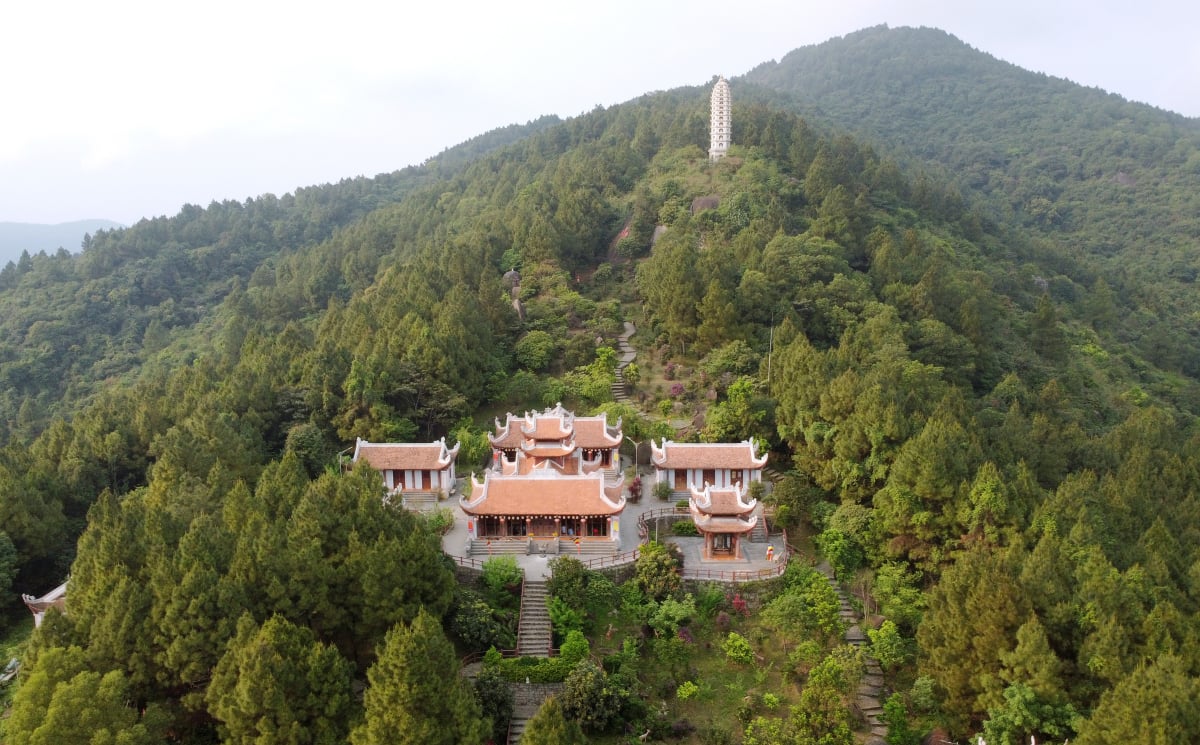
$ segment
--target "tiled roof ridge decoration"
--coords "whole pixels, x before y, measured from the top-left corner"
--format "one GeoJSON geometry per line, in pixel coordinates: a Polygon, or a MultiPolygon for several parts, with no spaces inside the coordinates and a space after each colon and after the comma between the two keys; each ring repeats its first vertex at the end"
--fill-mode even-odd
{"type": "Polygon", "coordinates": [[[739,485],[729,487],[717,488],[705,482],[703,490],[691,487],[689,501],[689,511],[696,527],[704,532],[717,533],[745,533],[753,529],[758,521],[758,516],[751,514],[757,504],[757,500],[752,500],[747,504],[743,499],[749,490],[739,485]]]}
{"type": "Polygon", "coordinates": [[[494,432],[487,435],[493,448],[501,449],[523,447],[526,440],[565,440],[569,438],[579,447],[618,447],[622,440],[622,420],[619,416],[615,424],[608,424],[607,413],[591,416],[579,416],[567,409],[560,403],[542,410],[528,410],[520,416],[509,411],[502,423],[499,417],[494,418],[494,432]],[[585,442],[578,442],[581,429],[585,431],[585,442]],[[555,420],[553,430],[547,430],[550,420],[555,420]],[[591,442],[592,435],[596,436],[597,442],[591,442]]]}
{"type": "Polygon", "coordinates": [[[352,461],[356,462],[362,457],[373,467],[378,469],[407,470],[441,470],[451,465],[459,452],[461,443],[457,443],[453,448],[448,447],[445,437],[428,443],[374,443],[362,438],[357,438],[352,461]]]}
{"type": "Polygon", "coordinates": [[[540,474],[507,474],[490,471],[481,482],[474,473],[470,476],[472,484],[471,497],[461,496],[458,504],[469,514],[481,513],[492,489],[507,491],[510,486],[519,487],[527,501],[539,503],[534,507],[527,505],[503,510],[495,514],[517,514],[526,513],[553,514],[560,512],[567,514],[617,514],[625,508],[626,500],[622,493],[624,486],[624,473],[611,483],[601,473],[581,474],[563,474],[545,470],[540,474]],[[595,510],[572,509],[564,503],[568,491],[573,496],[595,497],[598,501],[594,504],[595,510]],[[551,489],[558,493],[548,498],[542,494],[533,494],[535,490],[551,489]]]}
{"type": "Polygon", "coordinates": [[[651,459],[653,464],[660,468],[744,468],[759,469],[765,467],[768,459],[768,453],[757,454],[757,443],[752,439],[736,443],[680,443],[663,438],[661,446],[651,440],[651,459]],[[726,462],[717,462],[712,456],[718,453],[726,455],[726,462]],[[693,457],[703,452],[707,457],[693,457]]]}
{"type": "Polygon", "coordinates": [[[701,513],[714,516],[745,515],[753,511],[757,505],[757,499],[752,499],[746,503],[745,498],[749,492],[748,487],[743,484],[737,484],[727,487],[717,487],[705,482],[702,488],[698,488],[694,485],[690,486],[690,503],[701,513]]]}

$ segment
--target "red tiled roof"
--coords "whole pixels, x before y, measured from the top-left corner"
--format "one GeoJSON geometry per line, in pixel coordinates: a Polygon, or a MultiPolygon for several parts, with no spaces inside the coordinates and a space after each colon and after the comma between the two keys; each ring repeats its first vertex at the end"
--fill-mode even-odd
{"type": "Polygon", "coordinates": [[[734,488],[726,489],[720,489],[710,488],[707,492],[712,503],[705,507],[699,500],[693,499],[693,503],[700,512],[715,516],[739,516],[749,514],[755,507],[754,499],[749,505],[744,505],[739,499],[738,489],[734,488]]]}
{"type": "Polygon", "coordinates": [[[698,530],[710,533],[745,533],[753,529],[759,517],[755,516],[747,520],[735,517],[715,516],[703,516],[694,520],[698,530]]]}
{"type": "Polygon", "coordinates": [[[450,466],[457,452],[457,447],[448,451],[443,440],[432,443],[372,443],[360,440],[356,448],[355,461],[363,459],[373,468],[377,470],[442,470],[450,466]]]}
{"type": "Polygon", "coordinates": [[[574,424],[576,445],[581,448],[593,449],[605,449],[619,446],[622,438],[619,428],[615,437],[608,434],[607,421],[604,415],[595,417],[577,417],[574,424]]]}
{"type": "MultiPolygon", "coordinates": [[[[604,498],[605,482],[601,476],[497,476],[489,474],[480,491],[471,501],[461,500],[461,506],[466,513],[476,515],[571,516],[620,514],[626,502],[622,497],[615,504],[604,498]]],[[[480,485],[476,484],[475,489],[480,490],[480,485]]]]}
{"type": "Polygon", "coordinates": [[[750,442],[735,443],[677,443],[666,440],[661,448],[652,444],[653,463],[656,467],[662,469],[761,469],[765,464],[765,453],[756,458],[750,442]]]}

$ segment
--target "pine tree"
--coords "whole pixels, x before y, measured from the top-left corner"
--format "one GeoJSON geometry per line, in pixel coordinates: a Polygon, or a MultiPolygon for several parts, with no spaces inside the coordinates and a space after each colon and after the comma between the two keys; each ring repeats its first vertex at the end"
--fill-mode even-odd
{"type": "Polygon", "coordinates": [[[369,684],[364,697],[365,720],[352,733],[351,742],[355,745],[478,745],[490,734],[490,724],[483,716],[469,684],[459,675],[457,659],[436,618],[422,609],[410,625],[398,625],[388,632],[377,660],[367,673],[369,684]]]}
{"type": "Polygon", "coordinates": [[[527,724],[521,740],[524,745],[583,745],[586,740],[578,722],[567,718],[563,709],[557,698],[552,696],[546,700],[527,724]]]}
{"type": "Polygon", "coordinates": [[[351,665],[331,647],[317,642],[309,630],[295,625],[275,615],[259,628],[247,614],[238,621],[237,634],[214,670],[207,694],[210,714],[219,721],[224,742],[249,745],[266,741],[288,745],[334,745],[345,741],[345,728],[351,702],[351,665]]]}

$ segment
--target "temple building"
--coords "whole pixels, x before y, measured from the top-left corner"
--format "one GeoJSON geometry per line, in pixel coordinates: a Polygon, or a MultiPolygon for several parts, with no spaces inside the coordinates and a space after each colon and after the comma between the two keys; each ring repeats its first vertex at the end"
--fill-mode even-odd
{"type": "Polygon", "coordinates": [[[489,434],[493,452],[491,467],[485,471],[482,482],[472,475],[471,495],[460,498],[460,505],[468,518],[469,553],[476,555],[495,553],[615,553],[620,545],[619,519],[626,503],[618,450],[622,440],[621,423],[609,424],[606,415],[579,417],[559,406],[519,416],[509,413],[505,422],[495,421],[495,434],[489,434]]]}
{"type": "Polygon", "coordinates": [[[372,443],[359,438],[356,442],[352,459],[356,463],[361,459],[365,460],[370,466],[381,473],[389,498],[399,495],[404,500],[436,501],[438,494],[451,494],[455,484],[455,459],[460,447],[448,448],[444,438],[430,443],[372,443]]]}
{"type": "Polygon", "coordinates": [[[715,162],[726,155],[731,141],[731,101],[730,88],[726,79],[722,75],[712,89],[711,98],[710,133],[710,145],[709,156],[710,160],[715,162]]]}
{"type": "Polygon", "coordinates": [[[758,504],[756,499],[745,501],[748,491],[748,485],[743,484],[720,488],[706,484],[702,489],[692,486],[690,490],[689,509],[696,528],[704,539],[703,559],[745,559],[740,543],[757,525],[759,518],[752,514],[758,504]]]}
{"type": "Polygon", "coordinates": [[[744,441],[740,443],[678,443],[664,439],[660,446],[651,441],[651,462],[655,468],[655,483],[669,483],[675,492],[685,495],[693,489],[702,489],[710,485],[717,488],[725,488],[737,485],[747,488],[751,482],[761,481],[763,469],[767,462],[767,453],[758,455],[754,441],[744,441]]]}
{"type": "Polygon", "coordinates": [[[26,594],[22,594],[22,599],[33,615],[36,628],[40,626],[48,609],[52,607],[65,614],[66,610],[67,590],[67,581],[40,597],[36,597],[26,594]]]}

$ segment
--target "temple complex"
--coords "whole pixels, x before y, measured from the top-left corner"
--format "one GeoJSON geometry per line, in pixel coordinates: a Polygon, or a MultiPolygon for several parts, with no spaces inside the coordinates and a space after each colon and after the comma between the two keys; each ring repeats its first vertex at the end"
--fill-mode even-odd
{"type": "Polygon", "coordinates": [[[493,450],[492,463],[481,481],[472,476],[471,494],[460,498],[460,506],[468,517],[469,554],[477,555],[507,552],[540,553],[615,553],[620,545],[619,518],[626,504],[619,454],[622,438],[621,423],[609,424],[606,415],[578,417],[560,405],[538,412],[527,412],[523,417],[509,413],[504,423],[496,420],[494,434],[488,434],[493,450]]]}
{"type": "Polygon", "coordinates": [[[712,89],[711,98],[710,131],[710,146],[709,155],[710,161],[716,161],[725,156],[731,141],[731,103],[730,88],[726,79],[722,75],[712,89]]]}

